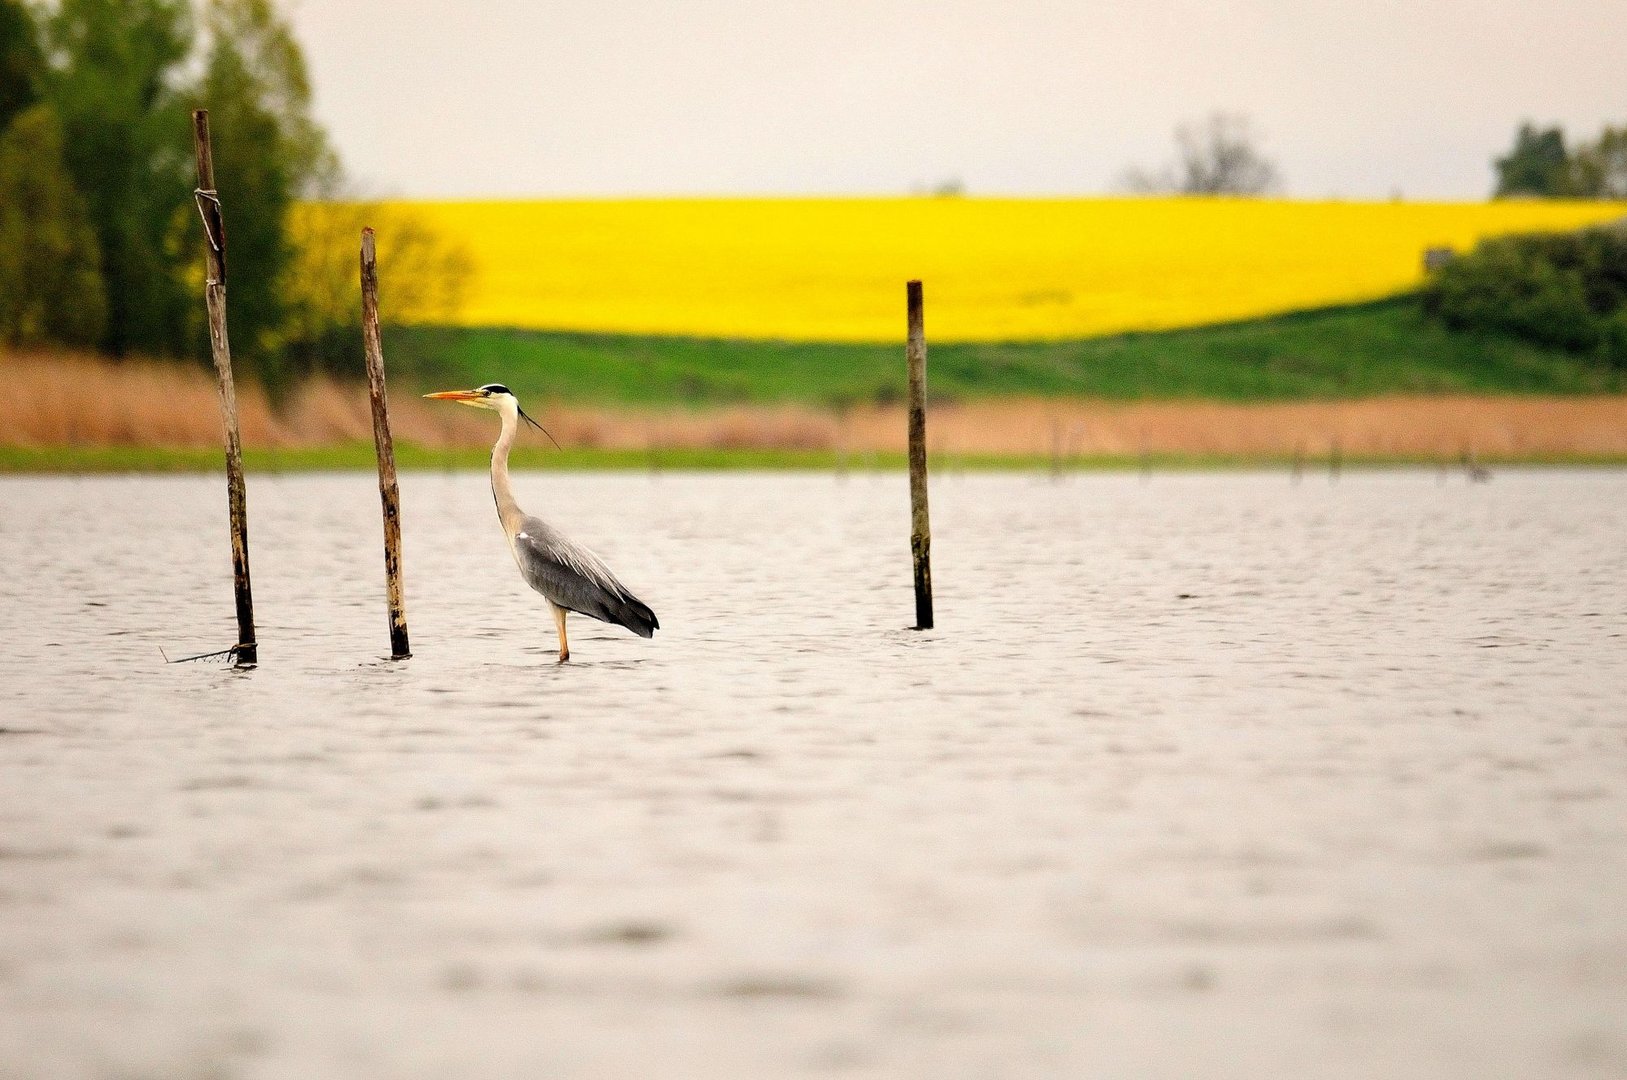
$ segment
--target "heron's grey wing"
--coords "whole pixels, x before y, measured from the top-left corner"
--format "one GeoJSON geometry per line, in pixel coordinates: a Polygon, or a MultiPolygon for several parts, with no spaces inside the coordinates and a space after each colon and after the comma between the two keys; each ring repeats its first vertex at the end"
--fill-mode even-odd
{"type": "Polygon", "coordinates": [[[653,612],[617,579],[603,562],[590,550],[570,540],[540,519],[526,516],[514,540],[514,549],[522,574],[530,585],[558,607],[628,628],[642,637],[651,637],[659,624],[653,612]]]}

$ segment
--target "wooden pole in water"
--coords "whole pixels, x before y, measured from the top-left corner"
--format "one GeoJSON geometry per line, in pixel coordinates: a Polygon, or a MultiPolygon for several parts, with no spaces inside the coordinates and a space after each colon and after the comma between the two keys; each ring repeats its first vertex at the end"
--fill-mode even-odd
{"type": "Polygon", "coordinates": [[[928,630],[934,627],[930,565],[930,535],[925,427],[926,390],[926,350],[925,346],[922,283],[913,279],[906,286],[907,306],[908,431],[911,511],[911,541],[917,630],[928,630]]]}
{"type": "Polygon", "coordinates": [[[377,269],[374,230],[365,227],[361,237],[360,264],[364,350],[369,388],[383,519],[387,600],[392,659],[405,659],[411,656],[405,613],[401,550],[400,505],[392,438],[389,427],[384,367],[379,326],[377,269]]]}
{"type": "Polygon", "coordinates": [[[836,479],[845,483],[848,472],[848,406],[842,402],[834,405],[835,435],[835,459],[834,466],[836,479]]]}
{"type": "Polygon", "coordinates": [[[207,109],[193,112],[195,152],[198,185],[194,195],[203,223],[206,240],[206,301],[212,357],[216,371],[223,421],[238,640],[235,647],[236,662],[244,666],[257,664],[257,646],[251,590],[246,517],[246,498],[236,398],[227,331],[226,290],[226,237],[221,202],[216,189],[207,109]]]}

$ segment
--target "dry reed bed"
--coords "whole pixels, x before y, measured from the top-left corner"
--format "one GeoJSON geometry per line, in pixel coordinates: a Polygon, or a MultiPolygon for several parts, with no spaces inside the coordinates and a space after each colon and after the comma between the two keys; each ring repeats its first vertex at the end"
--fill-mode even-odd
{"type": "MultiPolygon", "coordinates": [[[[1380,397],[1353,401],[1243,404],[1199,401],[1121,403],[1084,400],[1005,399],[935,406],[930,427],[931,450],[953,454],[1030,454],[1133,455],[1146,452],[1258,456],[1326,453],[1336,445],[1346,454],[1434,456],[1471,450],[1484,455],[1627,455],[1627,397],[1380,397]]],[[[200,447],[219,445],[219,411],[212,374],[202,369],[135,361],[116,364],[92,357],[55,353],[0,354],[0,445],[200,447]]],[[[567,406],[536,403],[535,411],[563,445],[594,448],[835,449],[855,452],[903,450],[905,428],[902,408],[859,408],[842,416],[803,406],[746,406],[689,410],[567,406]]],[[[245,445],[277,448],[368,441],[372,428],[365,389],[316,379],[297,392],[283,412],[275,413],[257,386],[239,387],[240,421],[245,445]]],[[[416,388],[397,386],[390,407],[397,440],[434,448],[487,445],[493,434],[492,418],[420,400],[416,388]]]]}

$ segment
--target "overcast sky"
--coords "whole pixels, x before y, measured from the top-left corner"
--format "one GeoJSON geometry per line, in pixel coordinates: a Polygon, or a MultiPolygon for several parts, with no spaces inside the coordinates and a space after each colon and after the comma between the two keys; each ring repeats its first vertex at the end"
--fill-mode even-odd
{"type": "Polygon", "coordinates": [[[290,11],[311,65],[320,113],[353,176],[373,193],[410,196],[745,194],[894,194],[959,178],[971,194],[1093,194],[1111,191],[1127,166],[1157,166],[1172,158],[1175,126],[1219,110],[1247,115],[1294,197],[1482,198],[1491,190],[1491,158],[1506,149],[1521,119],[1561,123],[1572,137],[1593,137],[1604,122],[1627,122],[1627,73],[1619,47],[1627,37],[1627,0],[1073,0],[820,0],[479,0],[457,3],[387,0],[291,0],[290,11]]]}

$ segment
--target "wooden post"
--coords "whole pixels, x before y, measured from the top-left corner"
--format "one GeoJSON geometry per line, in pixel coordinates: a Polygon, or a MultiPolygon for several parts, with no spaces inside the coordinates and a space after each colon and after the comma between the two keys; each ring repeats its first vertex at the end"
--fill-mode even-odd
{"type": "Polygon", "coordinates": [[[212,357],[216,371],[223,420],[238,640],[235,647],[236,662],[245,666],[257,664],[257,646],[250,579],[246,514],[246,498],[236,398],[227,331],[226,290],[226,235],[220,199],[216,191],[207,109],[192,113],[198,186],[194,196],[203,222],[206,241],[206,301],[212,357]]]}
{"type": "Polygon", "coordinates": [[[837,431],[836,436],[836,446],[834,467],[836,479],[845,483],[848,473],[848,443],[847,418],[844,412],[838,411],[836,418],[837,431]]]}
{"type": "Polygon", "coordinates": [[[911,537],[917,630],[928,630],[934,627],[930,565],[930,535],[925,427],[926,387],[926,352],[924,329],[922,285],[918,279],[907,282],[907,321],[908,421],[909,471],[911,510],[911,537]]]}
{"type": "Polygon", "coordinates": [[[369,387],[383,519],[387,600],[392,659],[405,659],[411,656],[405,614],[401,551],[400,506],[392,439],[389,428],[385,379],[378,315],[378,287],[374,231],[364,227],[361,240],[360,264],[364,350],[369,387]]]}
{"type": "Polygon", "coordinates": [[[1488,482],[1491,478],[1490,470],[1479,464],[1472,444],[1465,444],[1463,463],[1467,478],[1472,483],[1488,482]]]}

